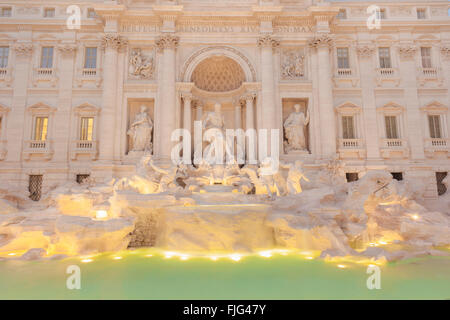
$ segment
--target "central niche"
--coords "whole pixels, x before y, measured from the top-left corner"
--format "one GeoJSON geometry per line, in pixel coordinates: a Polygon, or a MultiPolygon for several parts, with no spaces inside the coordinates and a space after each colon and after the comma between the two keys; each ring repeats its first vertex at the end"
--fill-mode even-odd
{"type": "Polygon", "coordinates": [[[191,81],[195,83],[196,87],[202,90],[212,92],[228,92],[239,88],[245,80],[245,76],[244,72],[238,63],[232,59],[224,56],[213,56],[206,59],[199,63],[192,74],[191,81]]]}

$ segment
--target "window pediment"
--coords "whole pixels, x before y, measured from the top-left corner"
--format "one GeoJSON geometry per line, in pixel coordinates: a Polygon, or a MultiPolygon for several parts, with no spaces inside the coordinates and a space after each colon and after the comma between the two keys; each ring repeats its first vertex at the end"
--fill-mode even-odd
{"type": "Polygon", "coordinates": [[[438,101],[432,101],[425,106],[421,108],[422,111],[427,112],[439,112],[444,113],[448,111],[448,107],[438,101]]]}
{"type": "Polygon", "coordinates": [[[394,102],[390,102],[376,109],[378,110],[376,111],[383,112],[398,113],[402,113],[405,109],[403,106],[398,104],[394,102]]]}
{"type": "Polygon", "coordinates": [[[360,112],[361,111],[361,107],[351,102],[346,102],[340,105],[335,108],[336,112],[341,113],[348,113],[355,114],[360,112]]]}
{"type": "Polygon", "coordinates": [[[86,114],[93,115],[97,115],[101,110],[100,108],[92,104],[88,103],[84,103],[74,108],[74,112],[77,114],[88,115],[86,114]]]}
{"type": "Polygon", "coordinates": [[[5,106],[1,104],[0,105],[0,114],[4,114],[8,113],[11,109],[10,108],[5,106]]]}
{"type": "Polygon", "coordinates": [[[29,112],[33,114],[52,113],[53,113],[58,109],[54,107],[52,107],[44,103],[40,102],[41,103],[38,103],[28,107],[27,110],[29,112]]]}

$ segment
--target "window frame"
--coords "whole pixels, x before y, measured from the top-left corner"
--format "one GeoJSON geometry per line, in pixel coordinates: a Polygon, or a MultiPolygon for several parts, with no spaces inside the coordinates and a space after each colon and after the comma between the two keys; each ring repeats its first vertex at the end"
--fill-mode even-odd
{"type": "Polygon", "coordinates": [[[98,69],[98,47],[96,46],[86,46],[84,47],[83,60],[83,69],[98,69]],[[88,61],[88,49],[95,49],[95,66],[93,67],[89,67],[87,63],[88,61]]]}
{"type": "Polygon", "coordinates": [[[348,47],[341,46],[336,48],[337,66],[338,69],[349,69],[351,68],[350,61],[350,52],[349,47],[348,47]],[[346,56],[347,57],[341,58],[339,52],[343,50],[347,51],[346,52],[346,56]],[[346,66],[342,67],[341,68],[340,63],[341,59],[346,59],[346,66]]]}
{"type": "Polygon", "coordinates": [[[0,65],[0,69],[4,69],[8,68],[10,59],[10,48],[9,46],[0,44],[0,65]],[[5,49],[6,47],[6,53],[7,51],[6,58],[6,63],[3,67],[1,62],[5,60],[3,55],[1,55],[1,52],[5,50],[1,50],[1,49],[5,49]]]}
{"type": "Polygon", "coordinates": [[[52,7],[44,7],[43,10],[43,18],[55,18],[56,16],[56,8],[52,7]],[[53,12],[51,16],[47,15],[48,12],[53,12]]]}
{"type": "Polygon", "coordinates": [[[13,8],[10,6],[2,6],[0,9],[0,17],[5,18],[12,17],[13,15],[13,8]],[[5,10],[8,10],[9,14],[10,15],[4,15],[5,10]]]}
{"type": "Polygon", "coordinates": [[[53,46],[49,46],[45,45],[41,47],[41,54],[39,64],[39,68],[44,69],[53,69],[55,61],[55,47],[53,46]],[[47,55],[47,56],[44,55],[44,51],[46,51],[46,49],[51,49],[51,55],[47,55]],[[50,64],[48,64],[48,61],[49,58],[51,58],[50,64]],[[43,63],[46,62],[47,62],[47,63],[43,63]]]}
{"type": "Polygon", "coordinates": [[[392,55],[391,48],[386,46],[382,46],[378,47],[378,61],[380,69],[391,69],[393,68],[392,59],[392,55]],[[382,56],[382,51],[384,50],[387,49],[388,56],[386,57],[382,56]],[[389,66],[387,66],[386,61],[388,61],[389,62],[389,66]],[[387,60],[384,59],[389,59],[387,60]]]}
{"type": "Polygon", "coordinates": [[[420,49],[421,65],[423,69],[433,68],[433,56],[432,47],[430,46],[421,46],[420,49]],[[423,49],[427,49],[429,52],[429,56],[427,57],[426,58],[423,54],[423,49]],[[424,65],[427,64],[423,62],[427,61],[429,64],[429,66],[424,65]],[[425,58],[427,59],[429,60],[425,60],[425,58]]]}

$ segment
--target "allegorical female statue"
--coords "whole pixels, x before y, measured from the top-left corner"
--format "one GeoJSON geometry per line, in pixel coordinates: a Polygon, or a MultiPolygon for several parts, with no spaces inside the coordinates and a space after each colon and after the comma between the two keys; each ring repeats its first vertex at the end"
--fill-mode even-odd
{"type": "Polygon", "coordinates": [[[147,112],[147,107],[143,105],[140,109],[140,113],[136,115],[134,120],[130,126],[130,128],[127,133],[130,137],[132,142],[132,146],[131,151],[152,151],[152,136],[153,124],[147,112]]]}
{"type": "Polygon", "coordinates": [[[304,151],[306,150],[306,140],[305,136],[306,126],[308,125],[310,118],[308,110],[306,117],[304,113],[300,111],[300,104],[294,105],[295,111],[290,114],[284,123],[285,136],[287,140],[285,143],[285,149],[287,152],[295,150],[304,151]]]}

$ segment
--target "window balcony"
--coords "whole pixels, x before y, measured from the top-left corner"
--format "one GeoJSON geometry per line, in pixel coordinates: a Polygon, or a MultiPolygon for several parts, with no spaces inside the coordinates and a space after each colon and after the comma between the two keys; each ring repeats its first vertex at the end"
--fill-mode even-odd
{"type": "Polygon", "coordinates": [[[409,153],[409,150],[408,145],[406,140],[402,139],[382,139],[381,142],[381,156],[384,158],[404,158],[408,157],[409,153]]]}
{"type": "Polygon", "coordinates": [[[76,83],[78,87],[82,87],[87,84],[88,85],[90,84],[95,86],[96,87],[100,87],[102,82],[102,70],[97,68],[82,68],[80,69],[79,69],[77,74],[78,74],[76,81],[76,83]]]}
{"type": "Polygon", "coordinates": [[[37,86],[40,83],[48,83],[53,87],[55,87],[57,83],[58,79],[56,75],[56,73],[57,73],[55,68],[36,68],[34,69],[33,78],[33,86],[37,86]]]}
{"type": "Polygon", "coordinates": [[[365,156],[366,151],[362,139],[339,139],[338,146],[338,151],[340,155],[341,158],[364,158],[365,156]]]}
{"type": "Polygon", "coordinates": [[[352,88],[358,85],[359,81],[358,77],[356,75],[354,70],[350,68],[337,68],[335,72],[334,79],[333,78],[335,85],[340,87],[340,84],[351,84],[352,88]]]}
{"type": "Polygon", "coordinates": [[[378,86],[382,86],[384,82],[385,83],[392,83],[396,86],[400,85],[400,80],[398,72],[399,71],[395,68],[377,68],[376,71],[376,82],[378,86]]]}
{"type": "Polygon", "coordinates": [[[420,68],[418,69],[417,78],[420,86],[425,86],[426,83],[436,83],[440,86],[442,85],[444,80],[440,68],[420,68]]]}
{"type": "Polygon", "coordinates": [[[29,141],[24,141],[23,149],[24,159],[29,160],[33,155],[37,155],[42,156],[47,159],[50,159],[53,155],[54,151],[53,150],[53,145],[52,141],[48,140],[27,140],[29,141]]]}
{"type": "Polygon", "coordinates": [[[0,83],[3,82],[7,85],[5,86],[10,86],[12,82],[12,69],[10,68],[0,68],[0,83]]]}
{"type": "Polygon", "coordinates": [[[4,160],[6,158],[7,150],[7,141],[3,140],[0,140],[0,160],[4,160]]]}
{"type": "Polygon", "coordinates": [[[437,153],[448,153],[450,150],[450,139],[444,138],[430,138],[425,140],[425,150],[426,154],[430,156],[434,156],[436,152],[437,153]]]}
{"type": "Polygon", "coordinates": [[[71,150],[71,157],[74,161],[80,155],[86,155],[90,157],[92,159],[96,159],[98,154],[98,142],[96,141],[84,140],[74,140],[76,141],[72,141],[71,150]]]}

